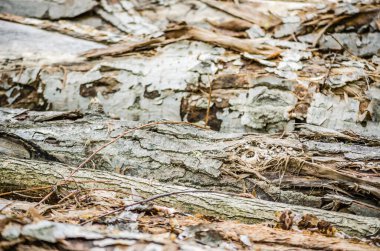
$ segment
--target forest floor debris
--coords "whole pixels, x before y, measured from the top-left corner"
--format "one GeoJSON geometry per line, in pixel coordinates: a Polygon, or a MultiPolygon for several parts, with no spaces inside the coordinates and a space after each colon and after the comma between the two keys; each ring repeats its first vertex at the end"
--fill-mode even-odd
{"type": "Polygon", "coordinates": [[[253,250],[379,250],[380,146],[380,5],[376,0],[357,1],[335,0],[293,2],[289,1],[146,0],[142,1],[128,0],[39,0],[32,4],[27,1],[5,0],[0,2],[0,107],[0,128],[1,192],[0,243],[1,249],[82,250],[98,249],[121,250],[253,250]],[[99,181],[100,176],[109,177],[107,182],[99,181]],[[244,224],[252,221],[265,223],[252,225],[244,224]],[[142,197],[150,201],[143,204],[142,197]]]}

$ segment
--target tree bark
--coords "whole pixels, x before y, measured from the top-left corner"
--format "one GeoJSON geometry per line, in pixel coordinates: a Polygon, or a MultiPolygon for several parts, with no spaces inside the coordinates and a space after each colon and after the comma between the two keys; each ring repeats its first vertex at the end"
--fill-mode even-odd
{"type": "MultiPolygon", "coordinates": [[[[236,220],[247,223],[255,223],[275,220],[275,216],[276,212],[282,211],[290,209],[294,214],[310,214],[314,215],[320,219],[330,222],[335,225],[338,229],[350,234],[361,237],[375,233],[380,227],[380,220],[377,218],[358,216],[348,214],[332,212],[317,209],[298,206],[255,199],[243,198],[235,196],[205,192],[206,193],[193,193],[161,198],[157,200],[165,205],[175,207],[190,212],[213,216],[223,219],[236,220]]],[[[68,177],[73,168],[59,163],[17,159],[10,157],[0,156],[0,182],[2,191],[12,191],[18,189],[26,189],[49,185],[54,185],[63,180],[64,177],[68,177]]],[[[190,190],[188,187],[171,185],[160,183],[154,181],[112,173],[105,171],[98,170],[80,169],[72,178],[76,181],[65,185],[65,188],[76,189],[78,185],[83,188],[89,188],[123,190],[129,193],[132,188],[142,195],[149,196],[165,193],[190,190]]]]}
{"type": "MultiPolygon", "coordinates": [[[[86,166],[92,168],[114,171],[118,173],[198,188],[215,188],[225,191],[254,193],[261,199],[352,213],[359,215],[380,217],[378,205],[380,182],[366,171],[361,172],[351,167],[376,161],[380,148],[373,142],[336,132],[310,133],[303,132],[282,137],[274,135],[270,136],[220,133],[187,125],[156,124],[143,130],[134,130],[98,153],[86,166]],[[328,156],[321,159],[320,154],[328,156]],[[312,139],[318,137],[319,141],[312,139]]],[[[123,132],[135,127],[137,123],[107,119],[101,116],[86,116],[80,119],[84,115],[77,112],[37,112],[3,109],[0,113],[0,152],[17,157],[57,161],[76,166],[95,150],[123,132]],[[72,122],[69,118],[78,120],[72,122]]]]}

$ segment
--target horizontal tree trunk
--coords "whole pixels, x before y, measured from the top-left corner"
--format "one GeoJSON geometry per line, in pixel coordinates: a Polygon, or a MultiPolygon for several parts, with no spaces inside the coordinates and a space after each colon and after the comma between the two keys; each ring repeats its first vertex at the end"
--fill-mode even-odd
{"type": "MultiPolygon", "coordinates": [[[[380,154],[380,149],[374,142],[332,131],[319,131],[315,128],[308,128],[315,131],[310,134],[303,132],[282,137],[274,135],[270,136],[219,133],[186,125],[155,124],[145,130],[134,130],[98,153],[86,166],[90,168],[104,169],[128,175],[199,188],[215,188],[226,191],[255,193],[259,198],[268,200],[345,212],[349,212],[359,215],[380,217],[378,204],[380,184],[379,180],[369,172],[355,167],[365,166],[369,163],[378,163],[376,159],[380,154]]],[[[137,123],[109,119],[97,116],[87,116],[81,119],[83,115],[77,112],[37,112],[2,109],[0,113],[0,151],[16,157],[58,161],[75,166],[84,160],[93,151],[125,131],[135,127],[137,123]],[[66,119],[78,119],[72,121],[66,119]]]]}
{"type": "MultiPolygon", "coordinates": [[[[159,201],[165,205],[169,206],[173,206],[189,212],[194,212],[226,219],[238,220],[242,222],[253,223],[275,220],[275,216],[276,212],[282,211],[290,209],[293,213],[300,214],[310,214],[314,215],[320,219],[330,222],[335,225],[338,229],[350,234],[361,237],[375,233],[380,227],[380,220],[377,218],[358,216],[348,214],[332,212],[317,209],[265,201],[258,199],[241,198],[241,197],[222,194],[206,193],[193,193],[176,196],[160,198],[159,201]]],[[[47,162],[17,159],[9,157],[0,156],[0,182],[2,191],[10,191],[18,189],[25,189],[42,186],[50,185],[54,185],[58,182],[63,181],[63,177],[68,177],[74,168],[54,162],[47,162]]],[[[81,169],[71,177],[76,181],[64,186],[69,188],[76,189],[77,184],[83,188],[112,189],[125,190],[123,191],[130,192],[132,188],[142,195],[148,196],[165,193],[188,190],[189,188],[182,186],[169,185],[152,181],[151,180],[121,175],[104,171],[96,170],[81,169]],[[92,181],[91,183],[84,181],[92,181]]]]}

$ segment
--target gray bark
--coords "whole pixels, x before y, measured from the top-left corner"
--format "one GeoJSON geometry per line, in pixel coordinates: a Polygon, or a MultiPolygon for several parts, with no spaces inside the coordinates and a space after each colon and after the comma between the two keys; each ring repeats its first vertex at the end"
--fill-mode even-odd
{"type": "Polygon", "coordinates": [[[74,17],[82,14],[93,9],[93,7],[97,5],[96,1],[92,0],[66,0],[62,1],[42,0],[36,0],[32,1],[26,0],[19,0],[15,1],[11,0],[2,0],[0,3],[0,13],[11,13],[24,16],[41,18],[56,19],[74,17]]]}
{"type": "MultiPolygon", "coordinates": [[[[226,191],[255,193],[261,199],[352,213],[360,215],[379,217],[379,178],[372,176],[365,169],[376,168],[376,153],[380,151],[376,142],[368,141],[332,131],[324,132],[325,136],[318,135],[318,131],[303,131],[299,134],[292,134],[280,138],[281,135],[228,134],[216,132],[187,125],[160,125],[134,131],[99,152],[86,166],[92,168],[114,171],[123,174],[199,188],[215,188],[226,191]],[[364,169],[360,172],[351,168],[356,166],[364,169]],[[310,140],[317,137],[321,140],[310,140]],[[371,144],[375,146],[362,146],[371,144]]],[[[6,110],[1,111],[0,140],[0,153],[23,158],[58,161],[72,165],[77,165],[99,147],[128,129],[134,128],[138,123],[108,119],[97,115],[90,115],[80,118],[83,114],[76,112],[67,113],[57,112],[34,112],[22,110],[6,110]]]]}
{"type": "MultiPolygon", "coordinates": [[[[211,32],[210,28],[222,25],[224,20],[237,23],[235,16],[246,19],[244,29],[249,28],[250,17],[265,28],[266,24],[276,26],[278,19],[258,14],[256,8],[246,1],[239,8],[232,3],[224,3],[224,7],[214,1],[188,1],[138,3],[134,1],[108,2],[102,0],[96,11],[101,17],[132,36],[82,26],[82,22],[74,21],[68,25],[55,22],[45,22],[6,15],[0,15],[2,19],[35,26],[98,42],[121,42],[104,49],[115,52],[110,54],[94,54],[99,56],[94,60],[93,53],[84,50],[104,48],[102,44],[76,40],[50,32],[36,32],[36,28],[17,25],[3,22],[0,29],[8,40],[2,43],[3,59],[0,63],[1,76],[0,95],[0,105],[5,106],[66,111],[76,109],[85,111],[93,99],[97,99],[109,116],[143,122],[162,119],[204,122],[209,104],[210,110],[207,123],[212,129],[227,132],[274,132],[291,131],[295,129],[295,121],[338,130],[347,130],[369,137],[380,138],[379,113],[379,88],[370,76],[377,74],[374,66],[368,73],[360,59],[337,58],[330,70],[327,58],[321,64],[318,58],[313,57],[306,43],[293,42],[277,39],[258,38],[246,39],[235,38],[236,33],[211,32]],[[170,20],[179,23],[185,22],[190,26],[178,30],[169,28],[170,20]],[[262,57],[262,52],[267,56],[281,52],[282,59],[270,60],[262,57]],[[14,37],[12,44],[19,44],[17,51],[8,43],[9,37],[14,37]],[[323,86],[321,90],[314,90],[315,84],[323,86]],[[205,17],[213,18],[206,22],[205,17]],[[37,39],[43,35],[45,39],[37,39]]],[[[371,55],[376,49],[378,33],[365,34],[358,49],[360,55],[371,55]]],[[[302,23],[284,23],[275,29],[295,24],[298,28],[302,23]]],[[[283,11],[291,7],[282,6],[283,11]]],[[[338,36],[343,45],[347,44],[338,36]]],[[[357,39],[351,39],[354,45],[357,39]]],[[[300,9],[303,4],[297,3],[300,9]]]]}
{"type": "MultiPolygon", "coordinates": [[[[330,212],[323,210],[261,200],[244,198],[222,194],[206,193],[194,193],[162,198],[157,200],[164,205],[175,207],[190,212],[194,212],[217,217],[223,219],[237,220],[248,223],[255,223],[275,220],[275,213],[289,209],[296,214],[312,214],[322,220],[328,221],[335,225],[338,229],[350,234],[361,237],[375,233],[380,227],[380,220],[377,218],[358,216],[342,213],[330,212]]],[[[70,172],[75,168],[58,163],[29,160],[16,159],[11,157],[0,156],[0,182],[2,191],[10,191],[18,189],[24,189],[49,185],[54,185],[58,182],[62,181],[64,177],[68,177],[70,172]]],[[[65,185],[66,189],[76,189],[78,185],[83,188],[89,188],[121,190],[129,192],[133,188],[140,194],[144,196],[150,196],[158,194],[179,191],[189,190],[189,188],[182,186],[177,186],[160,183],[154,181],[97,170],[80,169],[72,178],[76,181],[65,185]],[[89,184],[88,180],[94,181],[89,184]]]]}
{"type": "MultiPolygon", "coordinates": [[[[193,1],[134,1],[125,0],[121,1],[100,1],[94,12],[98,14],[62,22],[26,18],[2,13],[0,18],[93,41],[107,43],[118,43],[105,48],[102,44],[89,42],[23,25],[0,22],[0,33],[4,33],[0,54],[0,105],[4,106],[67,111],[75,109],[85,111],[93,99],[97,99],[109,116],[143,122],[162,119],[204,122],[208,113],[207,123],[212,129],[227,132],[279,132],[295,130],[296,121],[338,130],[348,130],[367,137],[380,138],[379,109],[380,91],[376,82],[378,59],[374,58],[366,63],[362,59],[340,55],[331,64],[327,53],[321,54],[322,59],[311,53],[310,46],[319,42],[322,49],[347,50],[354,54],[369,56],[376,54],[378,49],[379,31],[375,26],[378,9],[371,5],[349,4],[337,4],[326,6],[334,15],[321,16],[315,3],[281,3],[244,1],[238,5],[232,2],[221,3],[213,0],[193,1]],[[353,36],[352,27],[341,27],[338,21],[366,16],[367,23],[360,29],[361,36],[353,36]],[[311,20],[305,23],[297,16],[308,10],[311,20]],[[320,37],[323,26],[333,28],[330,35],[320,37]],[[289,36],[298,36],[300,42],[288,41],[289,36]],[[359,12],[344,13],[345,7],[359,12]],[[374,31],[367,32],[369,22],[374,31]],[[187,26],[172,25],[186,22],[187,26]],[[116,26],[117,30],[109,28],[109,24],[116,26]],[[291,16],[290,20],[277,18],[291,16]]],[[[0,12],[9,10],[31,12],[39,11],[47,15],[77,11],[81,13],[92,8],[96,1],[64,1],[38,0],[35,7],[28,3],[26,8],[10,8],[20,5],[20,1],[5,0],[0,3],[0,12]]]]}

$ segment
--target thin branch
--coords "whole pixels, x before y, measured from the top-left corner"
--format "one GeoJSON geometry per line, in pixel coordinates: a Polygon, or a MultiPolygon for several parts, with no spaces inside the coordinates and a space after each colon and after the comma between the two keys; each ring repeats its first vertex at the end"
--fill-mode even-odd
{"type": "Polygon", "coordinates": [[[53,188],[51,192],[46,195],[42,200],[38,202],[35,206],[36,207],[40,205],[48,199],[49,199],[52,194],[55,194],[53,193],[57,190],[53,188]]]}
{"type": "Polygon", "coordinates": [[[189,190],[185,191],[179,191],[155,195],[149,198],[123,206],[113,210],[94,217],[80,224],[84,225],[95,220],[96,219],[104,217],[124,210],[129,207],[146,203],[160,198],[167,197],[175,195],[193,193],[208,193],[221,194],[234,196],[238,196],[240,197],[241,196],[233,193],[216,191],[206,190],[189,190]]]}
{"type": "Polygon", "coordinates": [[[51,184],[50,186],[46,186],[33,188],[20,190],[13,191],[1,193],[0,196],[0,197],[8,195],[12,195],[12,194],[24,192],[35,191],[41,190],[49,188],[52,188],[51,184]]]}
{"type": "Polygon", "coordinates": [[[331,71],[332,65],[334,64],[336,57],[337,54],[334,53],[333,55],[333,59],[331,61],[329,65],[328,70],[326,74],[326,77],[324,78],[323,85],[325,85],[327,81],[328,77],[329,78],[331,71]]]}
{"type": "Polygon", "coordinates": [[[321,38],[327,30],[329,28],[339,22],[350,16],[344,15],[340,17],[337,17],[333,19],[324,27],[318,32],[317,36],[314,41],[312,45],[313,47],[317,47],[316,46],[321,38]]]}
{"type": "Polygon", "coordinates": [[[212,81],[210,81],[210,77],[208,74],[209,89],[208,102],[206,115],[205,120],[205,126],[206,128],[209,120],[210,108],[211,104],[212,90],[212,81]]]}
{"type": "Polygon", "coordinates": [[[343,50],[347,51],[348,53],[356,58],[358,57],[355,55],[345,46],[333,35],[335,34],[330,34],[333,39],[341,46],[343,50]]]}

